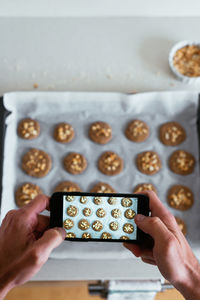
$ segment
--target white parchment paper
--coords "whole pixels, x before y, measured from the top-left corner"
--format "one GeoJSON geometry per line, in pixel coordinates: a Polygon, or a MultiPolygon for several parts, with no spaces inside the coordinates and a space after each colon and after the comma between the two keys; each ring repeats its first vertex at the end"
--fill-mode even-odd
{"type": "MultiPolygon", "coordinates": [[[[132,192],[134,187],[139,183],[146,182],[151,182],[157,187],[160,199],[167,205],[166,200],[167,191],[172,184],[181,184],[189,186],[193,190],[195,197],[195,203],[190,210],[183,212],[177,211],[168,207],[173,214],[182,218],[186,222],[188,229],[187,237],[196,255],[200,258],[200,216],[199,153],[197,127],[198,94],[190,92],[170,92],[148,93],[131,95],[112,93],[50,92],[20,92],[16,93],[9,93],[4,95],[4,105],[11,113],[6,119],[7,128],[5,140],[3,175],[3,189],[1,209],[1,220],[8,210],[15,208],[14,192],[18,184],[28,181],[38,184],[46,194],[50,195],[57,184],[64,180],[70,180],[79,184],[83,191],[89,191],[93,185],[99,181],[109,182],[118,192],[132,192]],[[42,149],[51,155],[53,163],[53,168],[47,176],[39,179],[30,177],[21,170],[21,156],[32,147],[42,149]],[[168,159],[171,153],[179,148],[191,152],[196,158],[197,163],[194,172],[190,175],[185,176],[177,175],[170,171],[168,167],[168,159]],[[176,147],[166,147],[158,139],[158,128],[162,123],[173,120],[180,122],[186,130],[187,138],[182,144],[176,147]],[[152,176],[145,175],[136,170],[135,159],[137,154],[146,150],[157,151],[161,158],[163,167],[160,172],[152,176]],[[103,174],[97,169],[97,161],[102,152],[111,150],[117,152],[124,160],[124,169],[122,173],[116,176],[110,177],[103,174]],[[144,143],[133,143],[126,138],[123,132],[129,121],[136,118],[144,120],[150,126],[150,136],[144,143]],[[91,123],[98,120],[108,122],[113,130],[113,139],[106,145],[99,145],[92,142],[88,137],[88,130],[91,123]],[[70,151],[76,151],[84,154],[88,161],[88,167],[84,173],[79,175],[72,175],[66,172],[63,167],[63,158],[70,151]],[[26,117],[30,117],[39,121],[41,126],[41,134],[37,139],[29,141],[18,138],[16,133],[18,121],[26,117]],[[75,130],[75,138],[70,144],[59,144],[52,138],[54,126],[59,122],[70,122],[75,130]]],[[[57,258],[102,259],[109,258],[127,258],[132,256],[121,244],[93,242],[74,242],[66,241],[52,253],[52,257],[57,258]]]]}

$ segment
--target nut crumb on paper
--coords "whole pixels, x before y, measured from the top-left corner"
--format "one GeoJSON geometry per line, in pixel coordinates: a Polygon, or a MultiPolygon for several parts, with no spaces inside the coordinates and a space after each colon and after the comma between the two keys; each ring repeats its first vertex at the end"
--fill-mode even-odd
{"type": "Polygon", "coordinates": [[[33,86],[33,88],[37,89],[39,86],[37,83],[34,83],[33,86]]]}

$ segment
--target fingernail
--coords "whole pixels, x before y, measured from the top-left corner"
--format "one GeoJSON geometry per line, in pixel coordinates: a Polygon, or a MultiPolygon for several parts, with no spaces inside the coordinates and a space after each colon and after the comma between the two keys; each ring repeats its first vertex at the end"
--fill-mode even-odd
{"type": "Polygon", "coordinates": [[[62,237],[64,240],[66,236],[66,232],[64,228],[58,227],[53,228],[58,231],[62,237]]]}
{"type": "Polygon", "coordinates": [[[137,216],[136,214],[136,218],[135,216],[136,221],[141,222],[145,219],[145,216],[140,214],[138,214],[137,216]]]}

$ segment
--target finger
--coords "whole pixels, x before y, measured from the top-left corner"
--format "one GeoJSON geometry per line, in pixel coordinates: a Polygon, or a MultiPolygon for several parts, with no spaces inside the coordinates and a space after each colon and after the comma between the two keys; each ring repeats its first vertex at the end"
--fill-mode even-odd
{"type": "Polygon", "coordinates": [[[152,253],[146,252],[145,252],[141,254],[141,258],[152,260],[154,260],[153,253],[151,252],[152,253]]]}
{"type": "Polygon", "coordinates": [[[142,261],[148,264],[155,265],[156,265],[155,261],[153,260],[142,258],[141,259],[142,261]]]}
{"type": "Polygon", "coordinates": [[[175,226],[175,228],[177,228],[175,218],[163,204],[158,197],[153,191],[145,191],[141,194],[143,194],[149,197],[150,201],[149,205],[150,205],[151,216],[154,217],[156,216],[160,218],[163,222],[165,224],[168,226],[175,226]]]}
{"type": "Polygon", "coordinates": [[[144,257],[148,258],[153,259],[153,251],[150,249],[146,248],[142,248],[142,246],[137,245],[133,244],[125,243],[123,245],[129,250],[137,257],[144,257]]]}
{"type": "Polygon", "coordinates": [[[10,223],[13,222],[14,217],[16,216],[17,210],[15,209],[11,210],[9,210],[3,220],[2,219],[1,229],[4,229],[5,227],[5,230],[10,227],[10,223]]]}
{"type": "Polygon", "coordinates": [[[137,257],[141,256],[141,250],[139,246],[134,244],[124,243],[123,242],[123,246],[129,250],[137,257]]]}
{"type": "Polygon", "coordinates": [[[45,256],[43,257],[48,257],[53,249],[59,246],[63,241],[65,239],[66,233],[64,229],[60,227],[55,227],[57,228],[53,228],[46,231],[45,232],[41,238],[35,242],[35,247],[37,248],[38,252],[42,253],[45,256]]]}
{"type": "Polygon", "coordinates": [[[34,242],[30,248],[22,258],[22,260],[18,260],[18,263],[16,263],[16,268],[14,269],[15,277],[17,278],[16,281],[19,285],[25,282],[36,274],[42,266],[47,260],[50,254],[53,249],[61,244],[65,237],[65,230],[62,228],[54,228],[45,232],[45,234],[38,240],[34,242]]]}
{"type": "Polygon", "coordinates": [[[154,216],[159,216],[161,219],[161,217],[167,215],[169,211],[167,209],[162,203],[158,197],[155,193],[156,192],[150,191],[145,191],[142,193],[149,197],[150,201],[149,206],[150,204],[151,215],[154,216]]]}
{"type": "Polygon", "coordinates": [[[153,250],[151,249],[141,249],[141,257],[147,257],[153,259],[153,250]]]}
{"type": "Polygon", "coordinates": [[[49,202],[46,208],[46,210],[50,211],[50,202],[49,202]]]}
{"type": "Polygon", "coordinates": [[[26,212],[26,213],[30,214],[28,213],[34,214],[32,213],[37,214],[38,214],[43,211],[48,207],[49,207],[49,197],[46,197],[48,196],[41,194],[43,195],[39,195],[32,201],[26,206],[23,208],[26,212]]]}
{"type": "Polygon", "coordinates": [[[160,218],[156,217],[148,217],[138,214],[139,215],[135,216],[135,222],[140,229],[151,236],[154,240],[155,243],[165,243],[166,239],[170,239],[169,238],[172,234],[161,220],[160,218]]]}
{"type": "Polygon", "coordinates": [[[39,215],[38,216],[38,223],[35,230],[39,232],[43,232],[44,231],[48,228],[50,220],[50,217],[49,216],[39,215]]]}

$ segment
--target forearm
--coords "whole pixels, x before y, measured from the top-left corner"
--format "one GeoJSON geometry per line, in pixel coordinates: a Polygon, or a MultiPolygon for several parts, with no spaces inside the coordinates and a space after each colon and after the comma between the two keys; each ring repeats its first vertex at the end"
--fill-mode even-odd
{"type": "Polygon", "coordinates": [[[12,283],[4,284],[5,283],[1,284],[0,282],[0,300],[4,299],[4,298],[7,294],[14,286],[15,285],[10,284],[12,283]]]}
{"type": "Polygon", "coordinates": [[[4,299],[4,298],[10,290],[14,287],[14,283],[11,277],[13,277],[9,275],[12,275],[7,273],[5,274],[0,275],[0,300],[4,299]]]}
{"type": "Polygon", "coordinates": [[[192,270],[189,266],[187,269],[187,274],[186,279],[181,282],[174,283],[174,285],[185,298],[187,300],[199,300],[200,298],[200,265],[198,264],[199,265],[195,268],[192,268],[192,270]]]}
{"type": "Polygon", "coordinates": [[[4,298],[10,290],[11,289],[6,286],[2,287],[1,285],[0,290],[0,300],[4,299],[4,298]]]}

